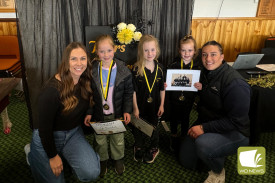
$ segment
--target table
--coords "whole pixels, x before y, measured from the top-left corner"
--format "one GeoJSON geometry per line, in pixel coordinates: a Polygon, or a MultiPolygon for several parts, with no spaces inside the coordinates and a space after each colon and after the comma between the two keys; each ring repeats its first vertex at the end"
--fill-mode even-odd
{"type": "Polygon", "coordinates": [[[7,108],[6,108],[9,103],[9,94],[16,85],[20,82],[21,78],[0,78],[0,110],[1,116],[3,120],[3,126],[4,128],[9,127],[9,131],[6,131],[6,129],[4,129],[4,133],[8,134],[9,132],[10,134],[10,129],[12,124],[11,123],[9,120],[8,115],[7,108]]]}
{"type": "MultiPolygon", "coordinates": [[[[264,88],[257,86],[252,86],[252,93],[250,109],[249,115],[251,123],[250,130],[251,133],[250,142],[252,144],[256,142],[261,132],[274,132],[275,130],[275,87],[271,88],[273,89],[268,88],[264,88]]],[[[239,73],[246,79],[250,78],[251,76],[246,73],[246,70],[238,70],[239,73]]],[[[248,69],[257,71],[262,69],[254,68],[252,69],[248,69]]]]}
{"type": "Polygon", "coordinates": [[[0,78],[0,107],[1,105],[0,110],[1,113],[3,109],[2,108],[7,106],[9,102],[7,102],[8,98],[8,95],[16,85],[20,82],[21,78],[0,78]]]}

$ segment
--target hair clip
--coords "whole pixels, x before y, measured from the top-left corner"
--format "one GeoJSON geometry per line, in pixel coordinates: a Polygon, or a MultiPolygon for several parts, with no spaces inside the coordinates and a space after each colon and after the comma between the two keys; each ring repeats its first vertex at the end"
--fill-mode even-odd
{"type": "Polygon", "coordinates": [[[192,35],[187,35],[182,39],[186,40],[189,39],[193,39],[192,35]]]}

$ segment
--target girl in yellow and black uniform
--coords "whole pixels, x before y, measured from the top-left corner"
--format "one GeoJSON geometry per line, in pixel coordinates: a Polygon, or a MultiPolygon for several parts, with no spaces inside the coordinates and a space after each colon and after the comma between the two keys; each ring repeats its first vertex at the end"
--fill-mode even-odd
{"type": "MultiPolygon", "coordinates": [[[[158,63],[156,59],[158,58],[160,52],[159,45],[157,40],[154,36],[150,35],[143,35],[139,43],[138,48],[138,60],[133,69],[133,83],[134,87],[133,104],[133,113],[136,118],[140,117],[155,127],[158,125],[158,118],[163,114],[164,110],[164,100],[165,96],[163,74],[163,70],[161,64],[158,63]]],[[[146,135],[136,128],[134,128],[133,133],[135,141],[134,154],[134,160],[139,161],[143,161],[147,163],[153,163],[159,152],[158,146],[159,142],[159,135],[157,129],[156,127],[150,138],[150,143],[149,147],[145,150],[145,145],[146,135]]]]}
{"type": "MultiPolygon", "coordinates": [[[[190,115],[196,94],[196,92],[188,91],[169,91],[170,118],[171,136],[170,148],[173,150],[180,146],[177,143],[177,136],[178,138],[177,129],[178,125],[181,124],[181,136],[186,135],[189,127],[189,121],[190,115]]],[[[192,36],[186,36],[181,39],[178,48],[180,57],[176,58],[173,63],[168,66],[168,69],[180,69],[195,70],[199,70],[200,66],[199,61],[195,60],[197,49],[196,42],[192,36]]]]}

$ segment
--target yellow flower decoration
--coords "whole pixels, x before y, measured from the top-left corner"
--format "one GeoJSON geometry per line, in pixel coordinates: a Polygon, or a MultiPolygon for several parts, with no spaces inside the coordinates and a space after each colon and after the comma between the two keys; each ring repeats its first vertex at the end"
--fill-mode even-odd
{"type": "Polygon", "coordinates": [[[142,36],[142,33],[140,32],[135,32],[133,37],[135,41],[139,41],[142,36]]]}
{"type": "Polygon", "coordinates": [[[134,32],[128,29],[124,29],[122,30],[117,33],[117,37],[120,43],[122,44],[126,44],[126,45],[132,42],[133,37],[134,33],[134,32]]]}

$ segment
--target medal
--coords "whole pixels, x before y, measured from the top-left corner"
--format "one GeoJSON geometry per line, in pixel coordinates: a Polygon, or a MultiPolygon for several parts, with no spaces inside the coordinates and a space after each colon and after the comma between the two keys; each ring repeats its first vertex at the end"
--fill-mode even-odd
{"type": "Polygon", "coordinates": [[[148,103],[152,103],[153,102],[153,98],[151,97],[150,96],[147,100],[148,103]]]}
{"type": "Polygon", "coordinates": [[[144,75],[147,85],[148,89],[150,94],[149,93],[149,98],[147,100],[148,103],[152,103],[153,101],[153,99],[150,95],[151,93],[156,80],[158,71],[158,65],[157,65],[155,77],[153,83],[151,87],[150,87],[147,77],[145,70],[143,68],[144,74],[144,75]]]}
{"type": "Polygon", "coordinates": [[[179,99],[180,101],[184,101],[185,97],[182,95],[178,97],[180,98],[179,99]]]}
{"type": "Polygon", "coordinates": [[[109,110],[110,107],[108,106],[110,105],[104,104],[103,107],[104,110],[109,110]]]}
{"type": "MultiPolygon", "coordinates": [[[[103,83],[102,72],[102,60],[100,63],[100,81],[101,85],[102,95],[105,101],[107,102],[108,93],[109,89],[109,87],[111,76],[112,69],[113,63],[113,59],[110,65],[107,79],[105,90],[104,89],[103,83]]],[[[104,104],[103,107],[104,110],[109,110],[109,108],[110,108],[108,104],[104,104]]]]}

